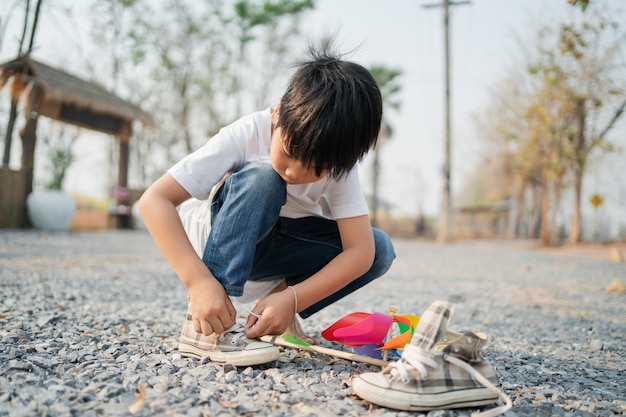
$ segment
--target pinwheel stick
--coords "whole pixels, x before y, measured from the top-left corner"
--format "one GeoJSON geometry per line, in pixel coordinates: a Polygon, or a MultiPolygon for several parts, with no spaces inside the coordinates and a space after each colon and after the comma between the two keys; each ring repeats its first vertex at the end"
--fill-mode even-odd
{"type": "Polygon", "coordinates": [[[298,344],[287,340],[282,336],[264,336],[260,339],[265,342],[272,343],[276,345],[310,351],[342,359],[375,365],[383,367],[387,365],[389,361],[374,358],[345,351],[324,347],[317,345],[312,345],[305,342],[298,341],[298,344]]]}

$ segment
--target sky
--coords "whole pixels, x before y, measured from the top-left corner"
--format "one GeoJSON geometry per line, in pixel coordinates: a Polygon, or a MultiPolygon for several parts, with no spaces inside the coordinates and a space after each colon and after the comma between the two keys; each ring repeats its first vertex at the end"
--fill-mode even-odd
{"type": "MultiPolygon", "coordinates": [[[[414,215],[419,212],[434,216],[440,213],[445,142],[445,77],[443,9],[424,5],[442,4],[442,0],[319,0],[313,19],[307,21],[309,31],[320,33],[336,32],[347,50],[357,47],[353,59],[366,65],[381,63],[403,71],[401,100],[402,108],[387,115],[395,129],[393,137],[381,149],[383,161],[382,198],[396,205],[398,214],[414,215]]],[[[538,26],[565,21],[573,11],[567,0],[472,0],[469,4],[452,6],[449,22],[450,33],[452,186],[455,192],[463,185],[463,177],[482,162],[481,143],[477,136],[476,117],[489,103],[489,89],[523,62],[523,45],[532,43],[538,26]]],[[[618,153],[603,159],[601,163],[589,167],[583,206],[589,216],[588,196],[597,193],[605,196],[605,216],[626,222],[626,188],[624,154],[618,153]]],[[[626,124],[623,120],[612,138],[626,148],[626,124]]],[[[368,160],[361,171],[365,189],[369,188],[368,160]]],[[[613,6],[622,0],[609,0],[613,6]]]]}
{"type": "MultiPolygon", "coordinates": [[[[396,214],[414,216],[418,213],[437,215],[440,211],[445,139],[443,10],[439,7],[428,8],[424,5],[440,3],[444,0],[316,0],[316,8],[304,19],[302,30],[314,39],[334,32],[339,47],[345,51],[354,51],[347,57],[366,66],[378,64],[402,70],[400,100],[402,105],[400,111],[390,110],[386,115],[394,129],[393,137],[381,147],[383,166],[381,185],[382,199],[394,205],[396,214]]],[[[520,45],[532,41],[538,24],[562,22],[572,11],[566,0],[471,0],[469,4],[452,6],[450,19],[452,188],[456,191],[462,186],[464,176],[481,162],[480,142],[477,138],[475,116],[488,105],[490,88],[520,62],[520,45]]],[[[106,193],[106,185],[94,166],[103,166],[100,153],[94,153],[91,146],[84,149],[84,156],[71,167],[66,184],[69,192],[106,193]]],[[[66,65],[66,56],[58,52],[61,44],[82,44],[89,38],[87,33],[77,37],[77,30],[62,28],[51,33],[51,25],[42,25],[38,38],[39,47],[36,58],[52,65],[66,65]]],[[[371,189],[370,158],[361,165],[361,179],[366,192],[371,189]]],[[[592,172],[590,182],[597,189],[611,181],[601,176],[606,174],[592,172]]],[[[7,53],[14,51],[6,41],[0,59],[4,61],[12,57],[7,53]]],[[[626,196],[613,185],[613,192],[626,203],[626,196]]]]}
{"type": "MultiPolygon", "coordinates": [[[[445,90],[444,29],[442,8],[424,8],[428,4],[441,4],[441,1],[419,0],[390,0],[386,1],[362,0],[321,0],[317,7],[317,18],[308,22],[311,30],[322,33],[335,31],[347,50],[357,48],[353,59],[367,65],[379,63],[403,70],[401,101],[401,111],[390,111],[388,116],[394,128],[393,138],[382,147],[384,198],[394,202],[402,202],[399,209],[403,214],[423,211],[428,214],[438,213],[441,199],[445,141],[445,90]]],[[[479,161],[481,156],[477,149],[474,117],[488,102],[488,89],[516,62],[519,39],[532,36],[531,29],[538,16],[555,21],[561,20],[570,9],[565,0],[474,0],[468,4],[452,6],[449,24],[450,42],[452,182],[453,189],[458,190],[462,183],[461,177],[479,161]]],[[[368,173],[365,165],[362,179],[368,188],[368,173]]]]}

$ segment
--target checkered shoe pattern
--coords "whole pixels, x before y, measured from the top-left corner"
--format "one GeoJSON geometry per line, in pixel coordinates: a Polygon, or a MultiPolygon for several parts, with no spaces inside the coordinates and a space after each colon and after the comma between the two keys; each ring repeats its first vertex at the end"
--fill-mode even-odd
{"type": "Polygon", "coordinates": [[[237,323],[222,333],[207,336],[195,332],[191,314],[189,310],[181,331],[178,348],[181,355],[201,359],[206,356],[210,361],[231,364],[237,366],[249,366],[258,365],[274,361],[279,358],[279,350],[274,345],[256,340],[248,339],[245,335],[244,327],[237,323]]]}
{"type": "Polygon", "coordinates": [[[435,343],[442,339],[446,332],[450,320],[454,311],[449,302],[435,301],[431,305],[420,317],[412,339],[411,344],[424,350],[431,350],[435,343]]]}
{"type": "Polygon", "coordinates": [[[446,332],[447,324],[453,313],[448,303],[436,302],[422,315],[411,344],[405,346],[401,358],[378,373],[365,373],[357,376],[353,381],[353,389],[358,396],[369,402],[390,408],[411,411],[424,411],[436,409],[447,409],[488,405],[503,401],[505,405],[485,411],[477,415],[488,417],[499,415],[511,407],[511,400],[496,387],[498,378],[494,368],[482,358],[481,350],[486,342],[486,336],[481,333],[466,332],[462,334],[446,332]]]}

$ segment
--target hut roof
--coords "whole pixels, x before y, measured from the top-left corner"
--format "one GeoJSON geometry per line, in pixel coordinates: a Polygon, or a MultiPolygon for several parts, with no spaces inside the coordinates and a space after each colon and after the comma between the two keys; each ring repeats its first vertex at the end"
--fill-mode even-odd
{"type": "Polygon", "coordinates": [[[84,108],[96,113],[107,114],[125,120],[137,120],[146,125],[152,125],[154,122],[151,116],[139,107],[114,95],[98,85],[88,82],[61,70],[57,69],[35,60],[25,54],[14,60],[0,64],[0,80],[7,81],[11,76],[17,77],[25,84],[36,83],[43,88],[46,100],[75,105],[77,107],[84,108]]]}

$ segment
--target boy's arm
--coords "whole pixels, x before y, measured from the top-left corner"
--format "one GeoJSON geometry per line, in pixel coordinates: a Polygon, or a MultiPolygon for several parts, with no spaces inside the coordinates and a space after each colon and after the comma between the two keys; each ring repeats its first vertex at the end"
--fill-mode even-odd
{"type": "Polygon", "coordinates": [[[179,205],[190,198],[190,194],[169,174],[165,174],[146,190],[139,202],[139,212],[155,243],[174,270],[185,287],[189,290],[191,311],[196,332],[208,335],[214,332],[220,333],[235,323],[236,312],[222,285],[218,282],[194,250],[184,229],[176,208],[179,205]]]}
{"type": "MultiPolygon", "coordinates": [[[[323,268],[311,277],[294,286],[298,298],[297,303],[299,312],[303,310],[346,286],[355,279],[366,273],[372,266],[375,254],[375,246],[370,221],[367,215],[337,220],[343,251],[323,268]]],[[[247,329],[247,337],[254,338],[269,334],[282,334],[289,324],[294,314],[294,294],[289,288],[285,290],[268,295],[255,306],[254,313],[262,315],[259,319],[252,315],[248,318],[247,329]]]]}

